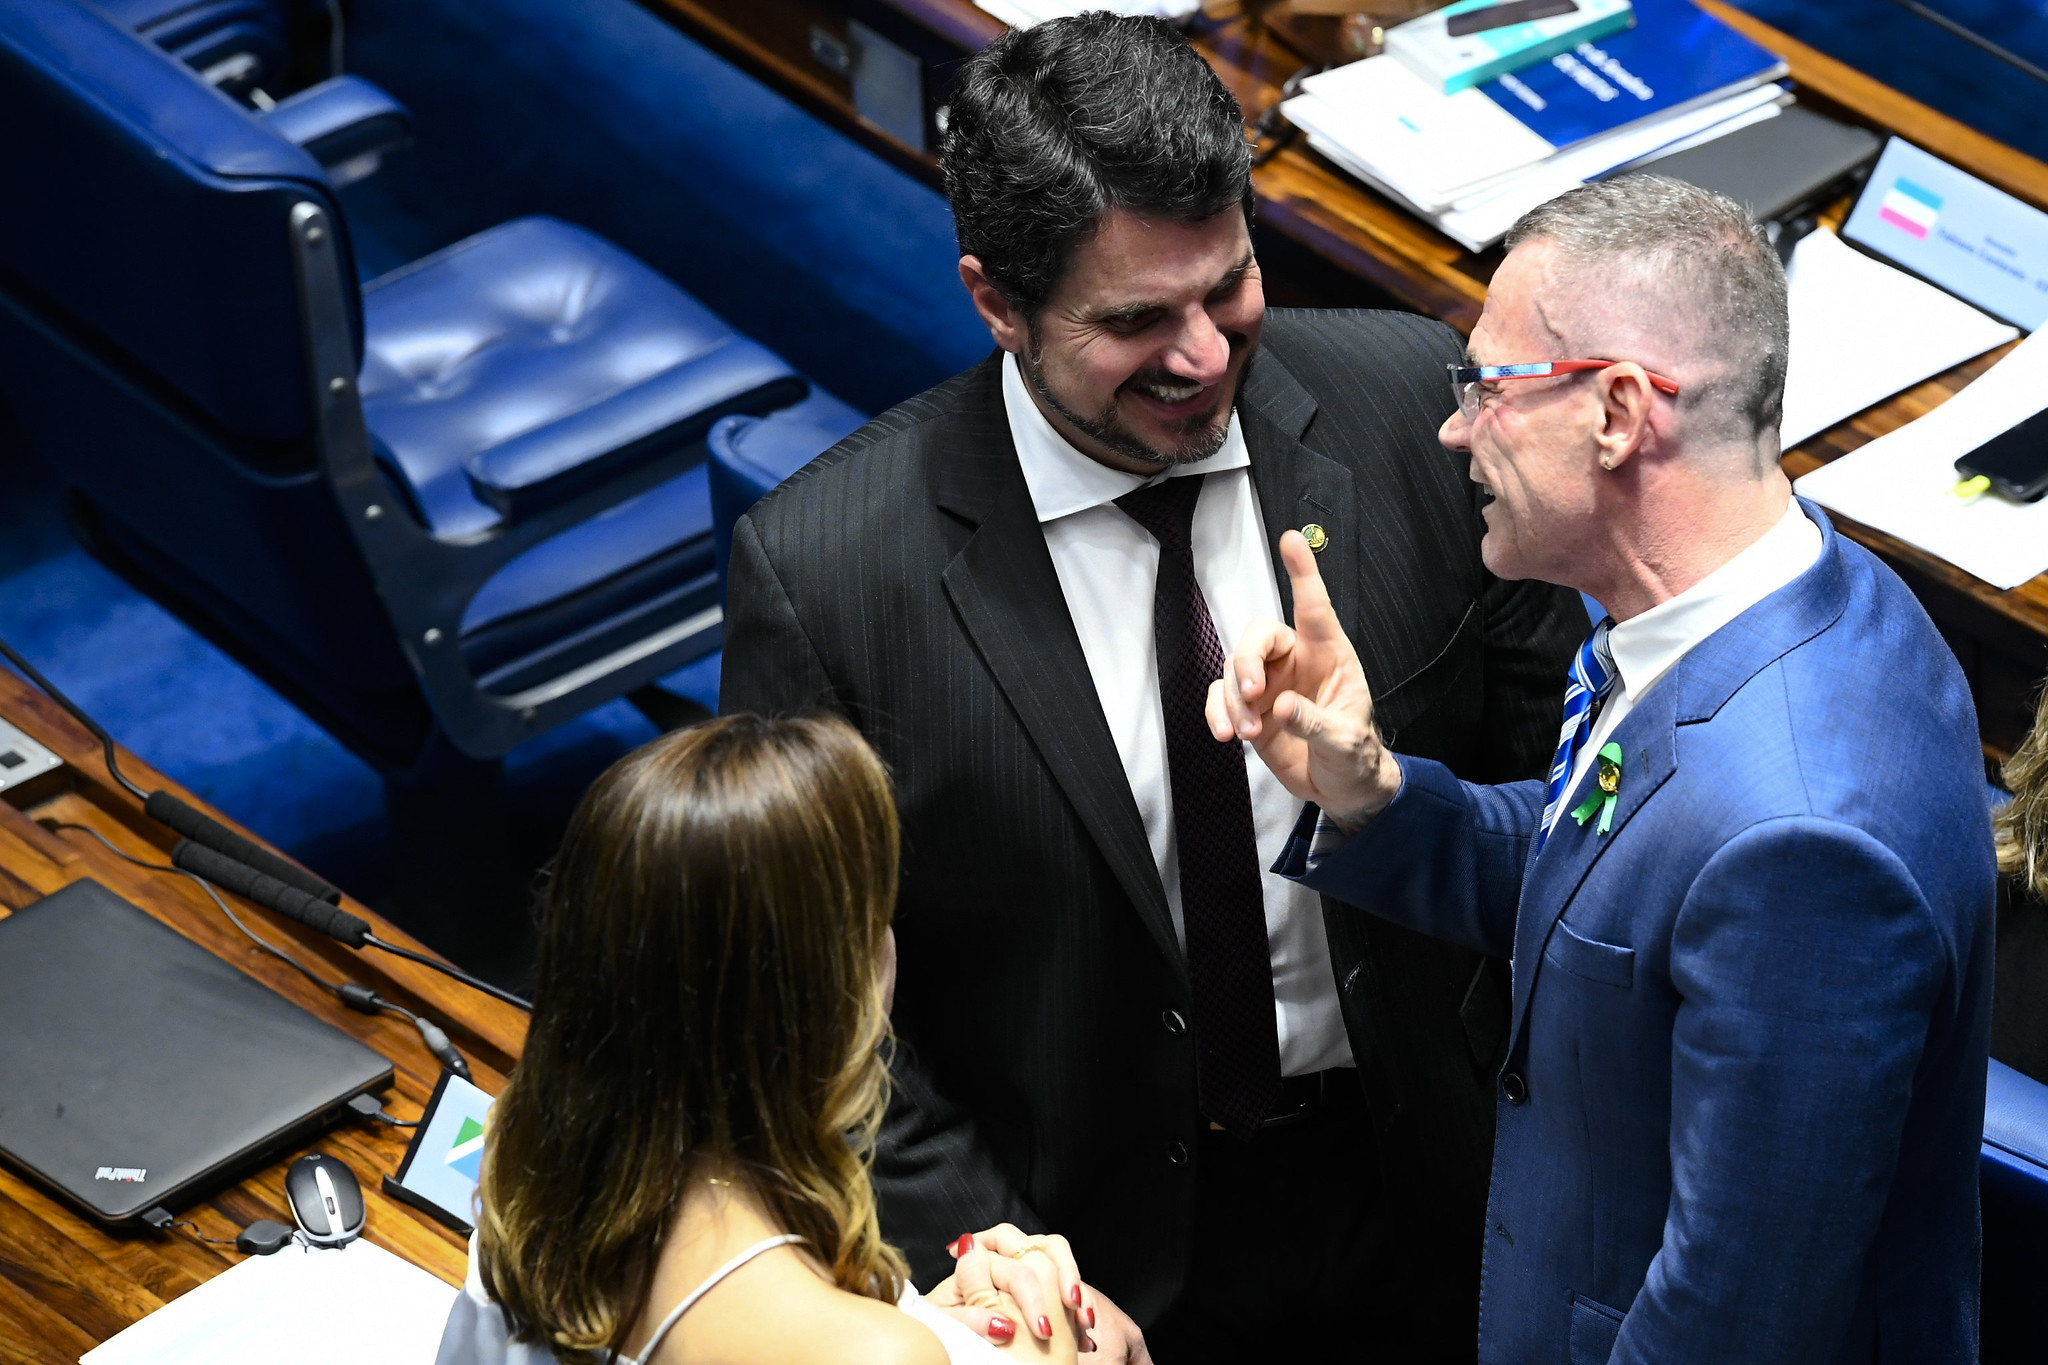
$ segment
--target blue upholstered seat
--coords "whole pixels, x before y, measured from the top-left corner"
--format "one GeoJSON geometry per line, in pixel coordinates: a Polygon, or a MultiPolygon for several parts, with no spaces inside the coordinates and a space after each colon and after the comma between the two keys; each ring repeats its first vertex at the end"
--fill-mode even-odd
{"type": "Polygon", "coordinates": [[[545,499],[552,483],[575,471],[587,472],[590,452],[624,450],[694,417],[697,436],[736,405],[776,407],[801,399],[807,386],[781,360],[744,337],[658,274],[594,235],[548,217],[510,221],[383,276],[363,288],[366,345],[360,384],[364,415],[386,458],[401,472],[431,527],[441,536],[470,536],[495,525],[524,501],[545,499]]]}
{"type": "Polygon", "coordinates": [[[98,6],[119,23],[157,45],[224,90],[240,95],[255,87],[277,94],[290,62],[286,18],[274,0],[97,0],[98,6]]]}
{"type": "MultiPolygon", "coordinates": [[[[0,23],[0,181],[38,212],[0,215],[0,390],[30,443],[66,481],[90,547],[372,758],[401,769],[441,731],[465,752],[481,758],[715,650],[721,638],[704,436],[721,416],[770,413],[805,398],[807,382],[646,266],[593,235],[549,218],[510,221],[357,288],[344,223],[324,166],[287,137],[296,115],[266,121],[205,86],[190,71],[79,0],[8,0],[0,23]]],[[[367,120],[390,119],[395,103],[342,82],[331,93],[367,120]]],[[[314,143],[351,120],[308,116],[314,143]]]]}
{"type": "Polygon", "coordinates": [[[821,391],[814,391],[805,402],[765,417],[728,417],[713,426],[708,439],[711,507],[716,533],[716,562],[721,581],[726,573],[734,525],[762,496],[863,424],[865,418],[850,406],[821,391]]]}
{"type": "Polygon", "coordinates": [[[1995,1059],[1989,1064],[1983,1154],[1987,1185],[1996,1184],[2002,1195],[2033,1214],[2044,1237],[2048,1240],[2048,1087],[1995,1059]]]}
{"type": "Polygon", "coordinates": [[[2039,1360],[2048,1355],[2048,1334],[2039,1312],[2044,1286],[2048,1286],[2048,1087],[1994,1059],[1989,1064],[1980,1175],[1984,1237],[1982,1359],[1989,1365],[2039,1360]]]}

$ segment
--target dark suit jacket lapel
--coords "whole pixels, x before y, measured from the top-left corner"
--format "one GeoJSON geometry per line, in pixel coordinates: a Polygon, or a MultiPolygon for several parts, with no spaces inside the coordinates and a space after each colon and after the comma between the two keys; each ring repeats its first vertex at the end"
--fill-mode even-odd
{"type": "Polygon", "coordinates": [[[1260,354],[1253,362],[1244,387],[1239,411],[1286,621],[1293,624],[1294,611],[1289,574],[1279,557],[1278,540],[1286,529],[1300,530],[1311,523],[1323,526],[1329,540],[1315,558],[1337,616],[1352,641],[1381,706],[1381,729],[1393,734],[1434,697],[1399,690],[1412,668],[1402,670],[1387,652],[1387,641],[1395,636],[1382,625],[1389,616],[1407,608],[1399,589],[1380,574],[1356,475],[1344,465],[1310,449],[1301,439],[1317,411],[1316,400],[1271,354],[1260,354]]]}
{"type": "Polygon", "coordinates": [[[1099,701],[1013,445],[1003,404],[998,357],[983,366],[984,385],[951,417],[958,430],[946,440],[947,455],[933,476],[937,504],[976,529],[942,575],[943,586],[968,633],[1054,778],[1092,836],[1153,937],[1178,973],[1186,970],[1148,839],[1099,701]]]}

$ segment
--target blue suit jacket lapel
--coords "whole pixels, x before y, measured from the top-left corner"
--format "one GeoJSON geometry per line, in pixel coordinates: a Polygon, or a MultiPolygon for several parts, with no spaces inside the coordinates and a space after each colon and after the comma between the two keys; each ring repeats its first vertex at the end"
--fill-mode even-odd
{"type": "Polygon", "coordinates": [[[1801,507],[1820,528],[1824,542],[1820,558],[1800,577],[1752,607],[1687,653],[1635,706],[1610,737],[1623,751],[1621,784],[1609,834],[1597,833],[1597,818],[1581,826],[1568,813],[1590,789],[1591,770],[1566,797],[1567,808],[1543,849],[1529,858],[1517,920],[1509,1058],[1514,1058],[1525,1028],[1534,982],[1541,970],[1545,946],[1557,922],[1606,849],[1623,837],[1627,825],[1676,771],[1678,726],[1708,722],[1738,689],[1775,660],[1834,623],[1840,616],[1847,597],[1843,546],[1823,512],[1801,498],[1801,507]]]}

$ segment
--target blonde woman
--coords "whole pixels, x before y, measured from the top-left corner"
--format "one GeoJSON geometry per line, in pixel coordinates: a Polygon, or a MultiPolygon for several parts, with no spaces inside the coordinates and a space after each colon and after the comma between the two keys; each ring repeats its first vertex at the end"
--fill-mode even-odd
{"type": "Polygon", "coordinates": [[[2048,685],[2044,687],[2034,727],[2003,767],[2002,777],[2013,798],[1994,813],[1994,838],[2001,876],[1996,938],[1997,961],[1991,1055],[2038,1081],[2048,1084],[2048,685]]]}
{"type": "MultiPolygon", "coordinates": [[[[915,1294],[900,1254],[881,1239],[866,1157],[884,1108],[899,834],[888,779],[875,755],[846,723],[829,717],[770,722],[738,715],[665,736],[619,762],[592,786],[572,818],[546,890],[533,1020],[522,1056],[492,1114],[469,1282],[443,1333],[440,1363],[562,1361],[648,1365],[867,1362],[944,1365],[998,1349],[915,1294]]],[[[1035,1238],[1006,1257],[963,1243],[956,1273],[933,1296],[1008,1347],[993,1358],[1072,1361],[1092,1300],[1061,1312],[1063,1242],[1035,1238]]]]}

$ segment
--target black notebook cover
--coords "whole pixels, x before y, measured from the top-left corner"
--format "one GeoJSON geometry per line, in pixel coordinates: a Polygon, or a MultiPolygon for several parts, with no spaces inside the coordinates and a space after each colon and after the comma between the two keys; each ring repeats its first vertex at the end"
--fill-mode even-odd
{"type": "Polygon", "coordinates": [[[341,1116],[349,1097],[388,1085],[393,1071],[387,1060],[91,880],[80,880],[0,920],[0,1158],[99,1221],[125,1224],[156,1205],[176,1206],[341,1116]]]}
{"type": "Polygon", "coordinates": [[[1874,162],[1881,148],[1881,139],[1870,130],[1843,124],[1793,104],[1775,116],[1700,145],[1628,168],[1632,171],[1664,175],[1721,193],[1745,205],[1759,222],[1783,221],[1851,188],[1874,162]]]}

